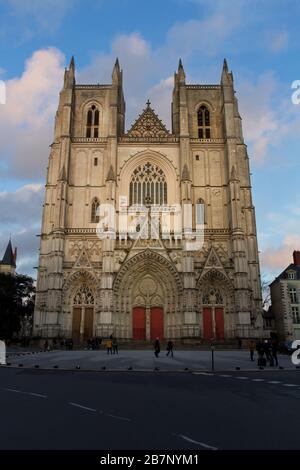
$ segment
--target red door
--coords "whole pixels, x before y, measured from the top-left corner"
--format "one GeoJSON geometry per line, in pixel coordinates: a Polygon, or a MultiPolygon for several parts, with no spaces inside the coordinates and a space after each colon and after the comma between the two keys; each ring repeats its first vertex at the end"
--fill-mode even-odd
{"type": "Polygon", "coordinates": [[[223,308],[215,308],[215,315],[216,333],[216,338],[220,340],[223,340],[224,338],[224,312],[223,308]]]}
{"type": "Polygon", "coordinates": [[[161,307],[152,307],[151,310],[151,340],[153,340],[157,338],[158,337],[161,341],[164,337],[164,333],[163,312],[163,308],[161,307]]]}
{"type": "Polygon", "coordinates": [[[210,308],[203,308],[203,338],[208,341],[212,340],[213,334],[212,315],[212,309],[210,308]]]}
{"type": "Polygon", "coordinates": [[[141,307],[134,307],[133,310],[132,318],[133,332],[133,339],[136,340],[145,340],[146,338],[146,321],[145,308],[141,307]]]}

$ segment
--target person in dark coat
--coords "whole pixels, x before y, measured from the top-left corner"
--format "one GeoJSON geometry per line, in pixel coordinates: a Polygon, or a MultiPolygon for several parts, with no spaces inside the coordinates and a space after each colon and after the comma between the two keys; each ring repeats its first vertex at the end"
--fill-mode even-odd
{"type": "Polygon", "coordinates": [[[275,339],[274,338],[271,345],[271,349],[274,362],[275,360],[275,365],[278,366],[278,356],[277,358],[278,350],[278,341],[275,339]]]}
{"type": "Polygon", "coordinates": [[[169,353],[173,359],[173,348],[174,346],[172,341],[170,339],[167,344],[167,354],[165,355],[169,356],[169,353]]]}
{"type": "Polygon", "coordinates": [[[113,354],[118,354],[118,342],[116,338],[113,338],[112,343],[113,350],[113,354]]]}
{"type": "Polygon", "coordinates": [[[160,351],[160,345],[159,338],[157,337],[154,344],[154,353],[157,358],[158,358],[160,351]]]}

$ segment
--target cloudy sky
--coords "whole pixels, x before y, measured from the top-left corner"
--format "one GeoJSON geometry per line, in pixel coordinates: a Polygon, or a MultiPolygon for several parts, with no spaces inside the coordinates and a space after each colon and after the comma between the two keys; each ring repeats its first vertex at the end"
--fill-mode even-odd
{"type": "Polygon", "coordinates": [[[6,83],[7,105],[0,104],[0,252],[3,252],[10,234],[19,251],[18,272],[34,274],[33,267],[37,265],[38,237],[48,154],[52,138],[54,117],[64,69],[74,54],[77,71],[77,82],[110,82],[112,66],[117,55],[124,72],[125,95],[127,107],[127,129],[149,98],[160,116],[170,128],[170,106],[173,75],[181,56],[188,81],[196,83],[218,83],[224,56],[233,72],[251,164],[253,193],[256,210],[262,272],[270,279],[277,274],[290,262],[293,249],[300,248],[300,106],[292,103],[292,83],[300,78],[300,36],[299,29],[300,3],[293,0],[153,0],[97,0],[90,2],[83,0],[0,0],[0,79],[6,83]]]}

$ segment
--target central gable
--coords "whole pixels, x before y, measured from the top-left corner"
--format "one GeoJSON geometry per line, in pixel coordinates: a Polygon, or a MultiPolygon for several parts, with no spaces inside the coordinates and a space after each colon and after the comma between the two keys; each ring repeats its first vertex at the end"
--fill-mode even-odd
{"type": "Polygon", "coordinates": [[[127,134],[128,137],[141,138],[147,138],[170,137],[171,135],[165,126],[151,107],[148,99],[146,107],[137,119],[130,129],[127,134]]]}

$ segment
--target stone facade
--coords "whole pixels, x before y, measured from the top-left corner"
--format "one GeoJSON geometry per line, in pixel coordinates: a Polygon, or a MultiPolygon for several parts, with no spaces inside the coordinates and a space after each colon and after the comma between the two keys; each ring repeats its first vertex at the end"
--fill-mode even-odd
{"type": "Polygon", "coordinates": [[[293,256],[293,261],[270,285],[272,308],[272,312],[275,317],[276,328],[281,340],[289,340],[300,339],[300,251],[294,251],[293,256]]]}
{"type": "Polygon", "coordinates": [[[50,153],[43,213],[34,328],[36,336],[51,337],[59,335],[72,336],[77,340],[113,334],[122,339],[151,339],[159,333],[165,338],[216,338],[220,340],[235,337],[259,336],[262,328],[262,306],[255,215],[252,199],[248,156],[242,133],[242,125],[234,90],[233,77],[224,61],[220,85],[187,85],[181,60],[174,81],[172,112],[172,132],[168,131],[148,103],[129,131],[125,132],[125,104],[122,85],[122,73],[117,60],[113,69],[111,85],[76,84],[74,59],[66,71],[55,122],[55,134],[50,153]],[[199,250],[189,251],[184,241],[173,230],[170,237],[162,237],[161,221],[158,225],[159,237],[131,239],[122,230],[122,211],[118,204],[120,196],[126,206],[135,202],[188,206],[192,207],[192,230],[198,225],[196,203],[201,207],[203,217],[204,244],[199,250]],[[114,237],[98,237],[96,230],[101,224],[101,207],[108,203],[116,207],[119,224],[114,237]]]}

